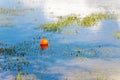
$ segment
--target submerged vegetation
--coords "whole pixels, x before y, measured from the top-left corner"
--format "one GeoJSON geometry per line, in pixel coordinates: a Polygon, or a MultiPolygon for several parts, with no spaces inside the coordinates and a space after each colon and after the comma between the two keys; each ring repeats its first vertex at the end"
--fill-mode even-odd
{"type": "Polygon", "coordinates": [[[118,33],[115,33],[115,37],[118,39],[120,39],[120,32],[116,32],[118,33]]]}
{"type": "Polygon", "coordinates": [[[15,8],[17,9],[4,8],[0,7],[0,15],[9,15],[13,16],[24,15],[22,13],[26,11],[30,11],[34,9],[19,9],[15,8]]]}
{"type": "MultiPolygon", "coordinates": [[[[114,80],[114,79],[102,76],[95,76],[92,78],[89,77],[88,79],[86,76],[84,78],[86,79],[78,79],[81,80],[114,80]]],[[[69,80],[67,77],[65,80],[69,80]]],[[[78,80],[76,78],[73,80],[78,80]]],[[[71,80],[71,79],[70,78],[70,80],[71,80]]]]}
{"type": "Polygon", "coordinates": [[[4,16],[5,17],[1,17],[0,20],[0,27],[11,27],[12,26],[11,22],[13,19],[9,16],[24,16],[25,14],[25,12],[33,11],[33,9],[31,8],[26,9],[20,8],[13,8],[15,9],[11,8],[6,8],[0,7],[0,16],[4,16]]]}
{"type": "Polygon", "coordinates": [[[46,23],[42,25],[44,30],[47,31],[57,31],[61,29],[63,27],[71,25],[80,19],[80,18],[75,15],[70,15],[72,16],[62,17],[62,16],[57,18],[60,19],[56,22],[50,23],[46,23]]]}
{"type": "MultiPolygon", "coordinates": [[[[71,75],[76,78],[80,76],[80,80],[83,80],[83,78],[87,78],[86,80],[114,80],[107,77],[99,76],[96,74],[100,75],[108,72],[107,76],[114,74],[117,74],[118,71],[116,66],[117,62],[120,57],[120,54],[118,54],[120,51],[120,47],[115,45],[120,42],[115,43],[111,41],[111,36],[109,36],[109,31],[114,28],[109,28],[109,29],[105,31],[106,30],[100,28],[99,31],[95,31],[93,32],[89,29],[82,29],[81,27],[86,27],[84,28],[95,26],[101,21],[106,19],[110,19],[111,15],[104,13],[96,13],[88,15],[82,18],[81,16],[77,15],[59,16],[57,21],[53,22],[44,23],[39,27],[46,32],[45,32],[33,30],[34,27],[39,25],[43,20],[44,22],[44,17],[45,17],[43,13],[46,12],[45,14],[49,14],[46,10],[50,9],[50,12],[55,9],[49,8],[51,5],[51,3],[42,1],[46,5],[42,4],[41,6],[41,0],[29,0],[28,1],[24,0],[18,0],[18,4],[21,4],[19,5],[15,5],[9,4],[7,5],[11,7],[9,8],[1,8],[0,6],[0,26],[1,30],[0,35],[0,40],[6,41],[4,42],[0,42],[0,80],[4,80],[7,76],[7,79],[11,78],[13,74],[15,79],[16,80],[38,80],[36,79],[43,80],[58,80],[68,76],[71,75]],[[44,49],[44,51],[40,49],[40,39],[44,37],[47,37],[49,41],[49,48],[45,51],[44,49]],[[46,33],[49,32],[54,32],[61,31],[61,30],[66,27],[70,28],[65,31],[67,35],[68,34],[73,33],[69,36],[61,34],[53,33],[46,33]],[[40,1],[40,6],[33,9],[29,8],[30,9],[22,9],[27,7],[29,7],[27,6],[33,7],[33,5],[38,6],[38,4],[36,5],[33,3],[39,3],[39,1],[40,1]],[[80,34],[78,31],[78,28],[79,26],[81,30],[80,34]],[[33,11],[29,15],[28,11],[33,11]],[[14,43],[12,44],[7,44],[7,42],[14,43]],[[90,75],[90,78],[88,75],[88,79],[86,75],[86,74],[90,75]],[[6,27],[11,27],[13,28],[9,29],[6,27]],[[109,39],[108,41],[103,39],[107,39],[108,37],[109,39]],[[31,39],[31,36],[34,36],[34,38],[31,39]],[[113,58],[115,61],[111,62],[113,58]],[[74,31],[74,27],[78,27],[75,29],[74,31]],[[44,10],[39,10],[41,9],[46,9],[44,10]],[[34,75],[36,76],[32,75],[31,74],[36,74],[34,75]],[[35,12],[32,10],[36,10],[35,12]],[[74,36],[73,34],[74,32],[75,34],[74,36]],[[21,2],[24,1],[26,2],[21,2]],[[71,27],[72,24],[72,29],[71,27]]],[[[120,40],[120,32],[116,32],[115,37],[120,40]]],[[[65,8],[60,6],[59,8],[63,9],[65,8]]],[[[51,12],[50,15],[55,14],[51,12]]],[[[8,1],[3,0],[6,2],[8,1]]],[[[75,11],[76,13],[76,10],[72,10],[75,11]]],[[[72,78],[72,76],[69,77],[72,78]]],[[[65,79],[68,80],[70,79],[65,79]]]]}
{"type": "MultiPolygon", "coordinates": [[[[1,45],[0,52],[0,57],[3,56],[5,61],[0,61],[1,62],[0,67],[4,70],[14,71],[18,72],[16,76],[16,80],[25,80],[29,80],[30,79],[27,79],[29,75],[25,75],[21,74],[24,73],[24,72],[29,74],[29,68],[27,73],[27,67],[31,66],[32,68],[33,69],[32,65],[33,66],[34,65],[36,64],[32,64],[31,60],[32,58],[32,62],[34,60],[34,63],[38,63],[37,65],[40,66],[40,70],[47,70],[47,67],[44,67],[50,64],[46,64],[47,59],[48,60],[52,61],[53,60],[51,56],[54,56],[58,55],[60,54],[63,58],[63,56],[69,58],[74,57],[75,59],[75,57],[79,60],[83,61],[87,58],[102,58],[102,59],[106,57],[107,55],[107,58],[110,58],[111,52],[113,52],[108,50],[110,49],[107,49],[101,46],[97,48],[85,49],[87,48],[80,48],[78,49],[79,45],[77,48],[77,50],[71,50],[71,48],[68,44],[68,46],[65,46],[65,51],[64,50],[59,53],[59,51],[57,52],[57,48],[60,48],[58,47],[55,49],[50,49],[46,54],[45,52],[43,56],[42,53],[40,49],[38,44],[41,37],[40,34],[39,36],[33,37],[33,39],[29,41],[25,41],[17,44],[13,46],[13,45],[2,43],[4,42],[0,42],[0,47],[1,45]],[[37,61],[37,59],[43,63],[41,64],[36,61],[35,62],[35,58],[37,61]],[[53,53],[57,53],[56,54],[53,55],[53,53]],[[62,52],[65,52],[65,53],[62,54],[62,52]],[[22,77],[22,79],[21,78],[21,76],[23,76],[25,77],[22,77]],[[49,57],[47,57],[48,55],[49,53],[49,57]],[[45,62],[42,60],[46,60],[45,62]],[[107,54],[104,54],[105,53],[107,54]],[[47,58],[44,58],[45,57],[47,58]]],[[[97,79],[94,80],[106,80],[108,79],[99,78],[97,79]]],[[[31,79],[36,80],[36,77],[33,76],[31,79]]],[[[57,47],[55,46],[56,47],[51,47],[53,48],[57,47]]],[[[72,48],[74,47],[73,45],[72,48]]],[[[53,62],[52,63],[53,65],[53,62]]],[[[41,74],[42,76],[42,73],[41,74]]]]}
{"type": "Polygon", "coordinates": [[[80,23],[81,26],[88,26],[86,27],[90,26],[93,26],[99,22],[100,21],[104,19],[107,19],[111,17],[107,14],[97,13],[99,14],[92,14],[83,18],[80,23]]]}
{"type": "MultiPolygon", "coordinates": [[[[35,36],[37,37],[33,37],[33,39],[29,41],[25,41],[17,44],[13,46],[13,45],[2,43],[4,42],[0,42],[0,58],[1,56],[4,60],[5,61],[0,61],[0,67],[4,70],[14,71],[18,72],[17,79],[19,80],[19,79],[21,75],[21,74],[18,73],[25,72],[27,72],[27,69],[26,68],[30,66],[33,63],[29,60],[34,59],[34,61],[37,57],[42,61],[41,57],[41,53],[42,53],[40,49],[38,44],[41,37],[39,36],[35,36]],[[3,56],[5,57],[2,57],[3,56]]],[[[96,48],[90,49],[80,49],[82,48],[75,50],[70,50],[70,46],[65,46],[66,52],[66,53],[61,54],[62,50],[60,54],[58,50],[58,54],[56,53],[56,49],[54,50],[51,49],[48,53],[49,53],[49,55],[49,56],[51,60],[52,53],[55,51],[56,54],[53,55],[57,55],[62,54],[61,55],[62,56],[66,57],[67,55],[67,58],[71,57],[75,57],[79,59],[80,60],[84,60],[84,58],[103,58],[107,56],[109,59],[109,54],[106,53],[111,53],[107,51],[109,51],[109,49],[101,48],[94,49],[96,48]],[[105,53],[107,54],[104,54],[105,53]]],[[[39,65],[43,70],[44,68],[44,64],[40,65],[39,65]]],[[[44,53],[44,57],[48,54],[44,53]]],[[[63,51],[64,53],[64,49],[63,51]]]]}
{"type": "Polygon", "coordinates": [[[26,46],[22,48],[21,46],[20,48],[20,45],[13,46],[9,44],[2,43],[0,46],[1,46],[0,51],[0,55],[1,59],[4,59],[4,61],[1,61],[1,63],[0,67],[4,70],[17,71],[18,72],[22,71],[25,66],[27,67],[30,63],[27,59],[26,61],[25,55],[27,55],[27,54],[24,48],[26,48],[26,46]],[[3,56],[5,57],[2,57],[3,56]]]}
{"type": "Polygon", "coordinates": [[[94,80],[115,80],[113,79],[112,79],[104,77],[98,77],[94,80]]]}
{"type": "Polygon", "coordinates": [[[65,17],[61,17],[63,16],[58,17],[58,21],[50,23],[46,23],[42,25],[42,28],[46,31],[54,31],[55,32],[59,30],[63,27],[70,26],[70,25],[74,25],[75,24],[77,26],[83,26],[87,27],[96,25],[98,22],[104,19],[109,19],[111,16],[105,13],[100,13],[96,14],[92,14],[85,17],[81,19],[80,16],[74,15],[67,16],[65,17]]]}
{"type": "Polygon", "coordinates": [[[0,21],[10,21],[12,19],[10,18],[0,18],[0,21]]]}
{"type": "Polygon", "coordinates": [[[36,80],[34,75],[31,75],[27,73],[18,73],[15,78],[15,80],[36,80]]]}
{"type": "Polygon", "coordinates": [[[16,76],[15,80],[21,80],[21,73],[18,73],[16,76]]]}

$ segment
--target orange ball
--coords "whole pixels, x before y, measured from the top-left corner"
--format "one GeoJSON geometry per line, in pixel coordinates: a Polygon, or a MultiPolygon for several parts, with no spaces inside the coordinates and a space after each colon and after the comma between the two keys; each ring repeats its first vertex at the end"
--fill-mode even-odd
{"type": "Polygon", "coordinates": [[[44,50],[48,48],[48,40],[45,38],[44,38],[40,40],[40,46],[42,50],[44,50]]]}

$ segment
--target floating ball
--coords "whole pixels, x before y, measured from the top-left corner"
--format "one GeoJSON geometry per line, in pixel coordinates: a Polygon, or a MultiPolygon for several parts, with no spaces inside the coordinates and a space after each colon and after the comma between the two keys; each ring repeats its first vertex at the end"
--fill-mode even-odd
{"type": "Polygon", "coordinates": [[[48,48],[48,40],[46,38],[42,38],[40,41],[40,46],[42,50],[44,50],[48,48]]]}

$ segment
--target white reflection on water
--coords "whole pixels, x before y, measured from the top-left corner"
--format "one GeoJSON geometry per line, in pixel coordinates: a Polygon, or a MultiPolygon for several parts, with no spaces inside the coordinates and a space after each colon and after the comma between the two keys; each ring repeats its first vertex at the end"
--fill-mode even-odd
{"type": "Polygon", "coordinates": [[[119,15],[120,11],[119,9],[120,1],[118,0],[110,0],[108,1],[104,0],[98,1],[100,0],[30,0],[32,1],[26,0],[20,0],[25,6],[30,7],[43,7],[43,11],[44,11],[47,17],[54,16],[61,16],[73,14],[81,14],[79,15],[84,16],[92,13],[99,12],[103,12],[105,11],[118,13],[119,15]]]}
{"type": "MultiPolygon", "coordinates": [[[[72,59],[74,60],[65,61],[67,62],[63,61],[60,61],[60,63],[62,62],[61,66],[55,66],[52,68],[48,68],[54,73],[60,73],[64,74],[63,80],[66,78],[69,80],[82,80],[80,79],[84,80],[88,80],[86,79],[87,77],[88,79],[89,80],[95,80],[94,78],[99,76],[101,77],[108,76],[108,78],[111,78],[115,80],[119,80],[120,77],[119,76],[120,74],[119,73],[120,71],[118,66],[114,66],[117,65],[119,65],[119,62],[120,61],[116,60],[107,61],[99,59],[86,59],[86,60],[82,62],[83,61],[76,59],[72,59]],[[73,70],[74,67],[74,72],[73,70]],[[117,62],[115,61],[119,61],[117,62]]],[[[59,63],[59,61],[56,62],[59,63]]]]}
{"type": "Polygon", "coordinates": [[[36,8],[39,7],[39,8],[44,4],[44,0],[20,0],[18,1],[26,7],[36,8]]]}
{"type": "Polygon", "coordinates": [[[46,0],[44,7],[44,11],[46,16],[63,16],[73,14],[79,14],[83,17],[87,15],[93,13],[98,12],[101,10],[99,9],[95,6],[91,6],[87,5],[90,4],[85,0],[79,0],[75,1],[71,0],[48,0],[47,2],[46,0]]]}
{"type": "Polygon", "coordinates": [[[119,25],[120,21],[120,17],[119,15],[120,11],[119,8],[120,10],[119,4],[120,6],[120,1],[118,0],[109,0],[109,1],[104,0],[98,1],[100,0],[30,0],[32,1],[26,0],[20,0],[21,4],[22,2],[24,6],[27,7],[37,8],[41,8],[44,13],[45,17],[49,19],[56,20],[55,17],[58,16],[64,16],[72,14],[82,15],[80,16],[83,17],[92,13],[104,12],[113,13],[117,14],[118,15],[117,18],[118,18],[117,21],[119,25]]]}
{"type": "MultiPolygon", "coordinates": [[[[86,15],[96,12],[103,12],[105,11],[110,12],[114,11],[115,13],[119,15],[119,0],[113,1],[115,0],[104,1],[106,0],[100,0],[102,1],[96,0],[88,0],[90,1],[84,0],[46,0],[18,0],[25,6],[23,7],[38,8],[42,8],[42,10],[47,18],[49,18],[52,16],[62,16],[72,14],[81,14],[83,18],[86,15]],[[102,8],[97,8],[100,7],[102,8]]],[[[75,80],[76,76],[80,77],[79,76],[80,74],[84,74],[80,72],[86,70],[94,70],[99,72],[101,69],[101,71],[106,71],[106,72],[104,73],[108,73],[110,72],[113,77],[117,74],[115,72],[115,74],[111,72],[109,70],[113,70],[113,72],[117,70],[119,70],[119,61],[117,60],[114,61],[116,62],[110,62],[110,63],[103,60],[98,61],[98,60],[95,59],[95,61],[91,60],[87,60],[86,63],[82,64],[81,64],[79,60],[74,59],[72,60],[67,60],[69,61],[63,60],[64,64],[62,65],[62,61],[58,62],[58,64],[54,64],[56,65],[51,67],[53,68],[47,68],[53,72],[60,73],[64,75],[64,76],[73,79],[71,80],[75,80]],[[103,63],[104,63],[106,67],[104,69],[103,63]],[[73,66],[78,66],[77,68],[73,66]],[[63,66],[61,68],[60,64],[61,65],[63,66]],[[75,74],[77,75],[74,75],[75,74]]],[[[116,30],[118,26],[117,23],[108,21],[109,22],[105,23],[107,22],[100,24],[100,27],[97,26],[97,27],[81,29],[78,35],[73,36],[65,36],[65,39],[68,44],[73,42],[77,42],[83,44],[85,42],[87,45],[87,42],[92,43],[90,42],[96,43],[95,46],[98,42],[102,43],[102,42],[106,44],[114,44],[119,45],[120,42],[119,41],[114,39],[111,34],[114,29],[116,30]],[[95,33],[91,33],[91,31],[95,32],[98,31],[100,32],[95,33]],[[84,42],[82,42],[83,40],[84,42]],[[71,39],[72,38],[74,39],[71,39]]],[[[26,29],[22,31],[22,29],[15,28],[11,30],[2,30],[1,29],[1,33],[8,34],[10,34],[9,33],[9,31],[13,32],[17,31],[17,34],[13,36],[13,33],[10,33],[12,36],[13,39],[17,38],[16,39],[15,41],[22,41],[16,36],[26,33],[31,34],[34,31],[26,29]]],[[[56,38],[57,35],[57,39],[54,39],[52,37],[53,41],[52,41],[54,44],[54,40],[57,41],[63,41],[63,35],[58,36],[58,34],[55,36],[54,37],[56,38]]],[[[116,55],[116,54],[120,52],[115,50],[117,49],[113,49],[111,50],[115,53],[111,53],[116,55]]],[[[52,59],[57,62],[60,58],[60,57],[55,60],[53,58],[55,57],[53,56],[49,59],[52,60],[52,59]]],[[[4,34],[5,40],[7,36],[9,40],[13,40],[11,39],[10,35],[5,36],[4,34]]],[[[12,0],[10,0],[8,1],[11,1],[9,5],[7,6],[13,6],[12,4],[12,0]]],[[[24,24],[24,26],[29,26],[30,27],[31,23],[30,25],[26,24],[27,25],[24,24]]],[[[22,39],[24,38],[22,36],[18,36],[22,39]]],[[[3,5],[6,3],[2,4],[0,1],[0,5],[3,5]]],[[[28,18],[25,20],[25,24],[28,18]]],[[[92,75],[88,74],[91,76],[94,76],[94,74],[92,75]]],[[[25,37],[29,36],[26,34],[25,37]]],[[[35,60],[31,60],[34,62],[35,62],[35,60]]],[[[33,68],[36,70],[37,70],[37,68],[33,68]]],[[[33,14],[30,15],[33,17],[33,14]]],[[[119,24],[119,20],[118,18],[118,22],[119,24]]],[[[40,16],[37,17],[40,18],[40,16]]],[[[57,51],[57,49],[54,50],[57,51]]],[[[53,64],[52,61],[51,64],[53,64]]],[[[114,77],[117,78],[117,76],[114,77]]],[[[42,19],[43,21],[43,16],[42,19]]],[[[60,50],[59,48],[58,51],[60,50]]],[[[6,0],[7,2],[8,0],[6,0]]],[[[53,19],[52,17],[51,19],[53,19]]],[[[20,24],[19,26],[21,26],[20,24]]],[[[41,61],[40,59],[39,61],[41,61]]],[[[40,66],[39,64],[38,66],[40,66]]],[[[10,78],[8,79],[10,80],[10,78]]],[[[12,78],[11,80],[13,80],[12,78]]],[[[117,80],[116,78],[115,80],[117,80]]],[[[22,18],[23,20],[23,17],[22,18]]],[[[25,38],[24,39],[25,41],[25,38]]],[[[57,45],[57,42],[56,43],[57,45]]]]}

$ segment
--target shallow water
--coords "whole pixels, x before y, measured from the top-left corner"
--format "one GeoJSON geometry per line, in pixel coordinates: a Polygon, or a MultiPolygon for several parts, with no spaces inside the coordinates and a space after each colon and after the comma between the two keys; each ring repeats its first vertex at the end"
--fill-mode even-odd
{"type": "MultiPolygon", "coordinates": [[[[8,13],[2,14],[0,13],[1,18],[10,18],[10,20],[8,20],[0,21],[0,49],[3,48],[8,48],[8,47],[12,49],[12,51],[15,49],[15,51],[14,52],[9,52],[11,51],[6,49],[7,54],[2,54],[5,53],[0,51],[0,80],[14,80],[16,75],[21,72],[30,74],[26,76],[26,77],[30,75],[36,79],[34,80],[86,80],[84,79],[93,80],[98,80],[95,78],[99,78],[103,77],[108,78],[108,80],[112,79],[119,80],[120,72],[119,67],[120,63],[119,58],[120,60],[120,39],[115,38],[115,33],[119,31],[120,31],[119,18],[119,4],[120,4],[119,0],[114,1],[114,0],[107,1],[101,0],[102,1],[96,0],[89,0],[91,1],[83,0],[73,1],[69,0],[63,1],[65,0],[30,0],[32,1],[26,0],[1,0],[0,3],[0,7],[4,8],[17,9],[23,10],[21,12],[17,11],[16,15],[11,15],[12,13],[8,13]],[[68,26],[64,28],[59,32],[45,32],[41,29],[36,29],[42,25],[43,24],[48,22],[52,22],[57,20],[56,16],[64,16],[74,14],[81,15],[81,17],[83,17],[92,13],[97,13],[100,12],[104,12],[113,13],[117,15],[117,19],[111,19],[103,20],[98,23],[98,25],[90,27],[82,27],[74,25],[68,26]],[[46,37],[49,41],[49,48],[46,50],[42,51],[39,46],[39,42],[41,38],[46,37]],[[15,64],[20,66],[21,70],[18,70],[18,66],[14,66],[15,64]],[[29,63],[30,64],[24,66],[24,62],[26,62],[25,65],[28,61],[29,63]],[[21,54],[20,56],[15,56],[18,55],[21,54]],[[18,58],[19,60],[15,59],[18,58]]],[[[100,79],[103,80],[105,79],[100,79]]]]}

